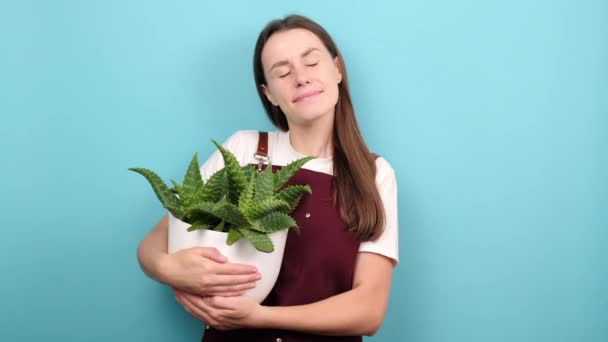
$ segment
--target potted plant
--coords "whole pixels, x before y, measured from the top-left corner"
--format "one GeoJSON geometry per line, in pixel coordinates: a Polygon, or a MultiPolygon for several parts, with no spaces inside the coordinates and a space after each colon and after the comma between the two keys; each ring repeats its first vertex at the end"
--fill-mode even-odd
{"type": "Polygon", "coordinates": [[[307,162],[315,157],[307,157],[296,160],[273,173],[270,162],[264,171],[258,172],[250,165],[240,166],[235,155],[213,140],[224,160],[224,167],[212,175],[205,183],[202,179],[197,154],[193,157],[182,183],[171,180],[173,187],[168,187],[158,175],[146,168],[132,168],[128,169],[142,175],[147,179],[160,202],[169,212],[168,252],[172,253],[182,249],[198,246],[215,247],[231,262],[250,264],[257,267],[262,276],[256,287],[245,293],[261,303],[275,284],[281,265],[287,234],[289,228],[298,230],[298,226],[290,214],[294,210],[303,194],[312,192],[309,185],[295,185],[284,187],[285,183],[307,162]]]}

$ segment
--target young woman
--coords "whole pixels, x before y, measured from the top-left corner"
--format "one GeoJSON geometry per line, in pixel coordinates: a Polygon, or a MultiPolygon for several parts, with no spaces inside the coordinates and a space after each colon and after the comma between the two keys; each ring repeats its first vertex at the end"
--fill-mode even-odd
{"type": "MultiPolygon", "coordinates": [[[[254,75],[260,98],[269,117],[278,130],[268,134],[268,154],[272,164],[279,167],[301,157],[310,155],[318,157],[307,163],[289,182],[296,184],[310,184],[313,192],[303,198],[292,215],[301,229],[301,235],[289,231],[279,279],[267,299],[261,305],[241,293],[254,286],[260,276],[252,266],[231,263],[214,248],[196,247],[167,255],[167,216],[142,241],[138,249],[138,257],[143,270],[151,277],[174,288],[177,300],[194,316],[208,325],[202,341],[362,341],[362,335],[373,335],[382,324],[388,301],[393,267],[398,263],[397,185],[394,171],[386,160],[371,153],[364,142],[356,121],[348,87],[344,61],[332,39],[320,25],[305,17],[293,15],[269,23],[259,35],[254,55],[254,75]]],[[[257,149],[259,136],[257,131],[238,131],[223,144],[236,155],[242,165],[257,163],[253,156],[257,149]]],[[[221,157],[217,151],[201,166],[201,175],[205,179],[224,166],[221,157]]]]}

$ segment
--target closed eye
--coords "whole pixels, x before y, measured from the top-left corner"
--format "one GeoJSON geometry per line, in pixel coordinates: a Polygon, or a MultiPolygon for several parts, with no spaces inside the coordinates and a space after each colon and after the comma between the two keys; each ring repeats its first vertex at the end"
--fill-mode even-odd
{"type": "Polygon", "coordinates": [[[287,73],[279,76],[279,78],[284,78],[290,74],[290,72],[287,73]]]}
{"type": "Polygon", "coordinates": [[[315,66],[319,63],[317,62],[316,62],[312,64],[308,64],[307,66],[315,66]]]}

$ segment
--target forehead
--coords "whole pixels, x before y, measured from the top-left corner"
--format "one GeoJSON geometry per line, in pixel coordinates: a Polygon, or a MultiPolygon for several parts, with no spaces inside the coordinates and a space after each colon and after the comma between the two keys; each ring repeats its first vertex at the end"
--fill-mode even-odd
{"type": "Polygon", "coordinates": [[[313,33],[305,29],[296,28],[272,34],[265,44],[261,54],[262,64],[267,67],[279,61],[300,57],[298,56],[309,48],[316,48],[322,51],[327,52],[326,48],[322,41],[313,33]]]}

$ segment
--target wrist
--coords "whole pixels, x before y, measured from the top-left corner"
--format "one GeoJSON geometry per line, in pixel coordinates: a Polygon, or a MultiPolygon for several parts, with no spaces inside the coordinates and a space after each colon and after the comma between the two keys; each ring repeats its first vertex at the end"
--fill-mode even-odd
{"type": "Polygon", "coordinates": [[[274,328],[273,322],[273,318],[275,313],[276,308],[271,306],[264,306],[260,305],[254,323],[255,326],[261,328],[274,328]]]}

